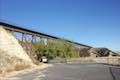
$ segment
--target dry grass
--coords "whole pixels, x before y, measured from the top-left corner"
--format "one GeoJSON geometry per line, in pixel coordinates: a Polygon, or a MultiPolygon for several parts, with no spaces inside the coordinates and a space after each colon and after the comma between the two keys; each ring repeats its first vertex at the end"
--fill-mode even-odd
{"type": "Polygon", "coordinates": [[[3,67],[0,68],[0,74],[8,73],[9,72],[22,70],[28,68],[32,66],[30,65],[25,63],[21,63],[19,62],[15,64],[10,64],[12,65],[8,64],[10,65],[3,67]]]}
{"type": "Polygon", "coordinates": [[[2,69],[0,67],[0,75],[2,73],[2,69]]]}
{"type": "Polygon", "coordinates": [[[5,54],[0,54],[0,74],[4,74],[8,72],[15,71],[23,70],[23,69],[31,67],[31,63],[27,62],[24,61],[16,57],[10,57],[9,55],[5,54]]]}
{"type": "Polygon", "coordinates": [[[28,68],[32,65],[30,65],[26,63],[21,62],[23,63],[19,62],[17,62],[14,66],[14,70],[17,71],[27,68],[28,68]]]}

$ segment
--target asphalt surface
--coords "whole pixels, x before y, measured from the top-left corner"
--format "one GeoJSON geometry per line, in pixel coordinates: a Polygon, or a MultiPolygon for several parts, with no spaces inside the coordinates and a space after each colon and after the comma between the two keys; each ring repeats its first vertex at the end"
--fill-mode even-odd
{"type": "Polygon", "coordinates": [[[53,64],[53,66],[41,71],[42,70],[35,70],[29,73],[25,74],[21,74],[14,76],[8,79],[13,80],[13,79],[16,80],[120,80],[120,67],[108,66],[109,65],[95,64],[53,64]]]}
{"type": "Polygon", "coordinates": [[[120,80],[120,68],[116,67],[108,66],[109,65],[95,64],[54,64],[54,66],[50,68],[47,69],[46,72],[43,73],[46,75],[46,80],[120,80]]]}

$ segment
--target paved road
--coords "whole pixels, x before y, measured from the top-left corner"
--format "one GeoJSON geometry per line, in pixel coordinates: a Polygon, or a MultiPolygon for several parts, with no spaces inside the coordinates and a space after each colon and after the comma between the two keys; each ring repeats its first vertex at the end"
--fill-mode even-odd
{"type": "Polygon", "coordinates": [[[107,66],[108,65],[94,64],[54,64],[54,66],[50,68],[47,69],[44,73],[46,76],[46,80],[120,80],[120,68],[107,66]]]}
{"type": "Polygon", "coordinates": [[[22,75],[24,74],[20,74],[10,78],[11,80],[15,79],[13,80],[120,80],[120,68],[118,67],[112,67],[107,65],[95,64],[53,64],[53,66],[41,71],[42,70],[35,70],[29,73],[22,75]],[[41,79],[42,76],[45,79],[41,79]]]}

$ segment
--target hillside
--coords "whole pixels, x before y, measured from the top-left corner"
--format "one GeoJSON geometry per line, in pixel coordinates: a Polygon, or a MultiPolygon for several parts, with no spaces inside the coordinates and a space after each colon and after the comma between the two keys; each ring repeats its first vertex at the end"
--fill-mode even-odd
{"type": "Polygon", "coordinates": [[[15,37],[4,29],[3,26],[0,26],[0,73],[10,72],[11,71],[15,70],[19,70],[23,69],[27,67],[30,67],[32,64],[32,62],[30,58],[19,43],[15,37]]]}

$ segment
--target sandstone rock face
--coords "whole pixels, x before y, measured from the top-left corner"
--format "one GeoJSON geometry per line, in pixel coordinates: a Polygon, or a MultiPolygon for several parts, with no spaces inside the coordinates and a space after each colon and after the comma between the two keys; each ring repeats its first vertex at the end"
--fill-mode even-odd
{"type": "Polygon", "coordinates": [[[28,55],[27,54],[23,49],[21,45],[19,43],[17,39],[11,34],[4,29],[3,26],[0,26],[0,50],[1,50],[5,53],[0,53],[1,54],[6,54],[10,56],[11,57],[16,57],[23,60],[30,62],[32,62],[28,55]]]}

